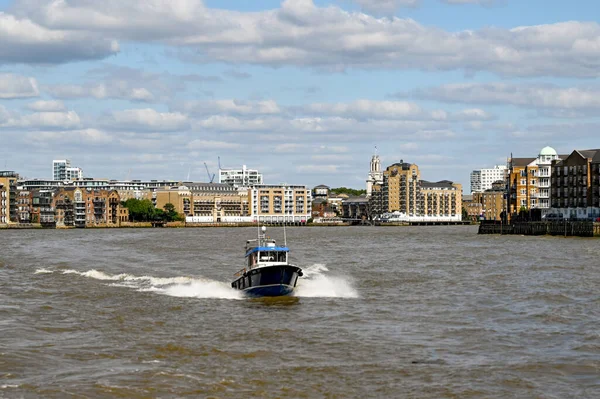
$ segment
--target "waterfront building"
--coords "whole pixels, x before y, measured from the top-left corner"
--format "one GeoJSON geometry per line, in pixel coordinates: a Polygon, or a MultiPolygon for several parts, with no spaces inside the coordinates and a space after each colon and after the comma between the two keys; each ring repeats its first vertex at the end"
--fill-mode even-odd
{"type": "Polygon", "coordinates": [[[366,183],[366,195],[368,199],[371,196],[374,186],[383,184],[383,173],[381,170],[381,162],[378,154],[373,154],[370,164],[370,169],[368,177],[366,183]]]}
{"type": "Polygon", "coordinates": [[[562,159],[553,148],[548,146],[541,150],[536,161],[538,168],[538,177],[537,181],[538,185],[537,196],[538,194],[537,203],[537,207],[542,210],[542,216],[548,213],[551,206],[550,196],[551,192],[552,162],[562,159]]]}
{"type": "Polygon", "coordinates": [[[507,186],[508,192],[508,214],[512,215],[524,210],[527,211],[533,210],[537,211],[537,217],[542,217],[551,212],[551,197],[552,175],[553,171],[552,164],[557,161],[568,156],[560,155],[551,147],[544,147],[539,153],[537,158],[509,158],[508,163],[508,170],[507,174],[509,183],[507,186]]]}
{"type": "Polygon", "coordinates": [[[55,209],[53,206],[53,199],[55,190],[35,189],[31,191],[32,202],[31,205],[31,223],[39,223],[45,226],[55,226],[55,209]]]}
{"type": "Polygon", "coordinates": [[[176,211],[185,217],[188,223],[250,222],[248,199],[247,192],[241,195],[235,187],[226,184],[214,183],[194,183],[190,182],[185,185],[158,189],[153,193],[156,207],[163,210],[167,203],[173,204],[176,211]]]}
{"type": "Polygon", "coordinates": [[[313,199],[326,199],[329,197],[329,193],[330,189],[328,186],[324,185],[318,185],[313,188],[313,190],[312,195],[313,199]]]}
{"type": "Polygon", "coordinates": [[[420,214],[413,215],[419,217],[417,220],[434,222],[439,221],[455,221],[457,222],[462,220],[462,185],[446,180],[435,182],[430,182],[421,180],[419,184],[420,191],[417,197],[418,206],[421,210],[420,214]]]}
{"type": "Polygon", "coordinates": [[[600,216],[600,148],[590,150],[576,150],[562,160],[554,160],[551,165],[552,171],[551,196],[551,212],[558,213],[567,219],[588,219],[600,216]]]}
{"type": "Polygon", "coordinates": [[[32,223],[32,214],[33,192],[29,191],[18,190],[17,200],[18,223],[32,223]]]}
{"type": "Polygon", "coordinates": [[[419,199],[419,189],[420,173],[417,164],[404,163],[401,159],[400,163],[391,164],[384,172],[384,180],[382,188],[383,192],[383,208],[391,213],[398,212],[409,217],[419,216],[422,212],[422,203],[419,199]]]}
{"type": "Polygon", "coordinates": [[[316,218],[333,218],[337,216],[336,212],[330,205],[326,199],[322,198],[317,198],[312,201],[312,215],[313,219],[316,218]]]}
{"type": "Polygon", "coordinates": [[[101,227],[116,226],[120,226],[120,199],[116,190],[95,190],[87,189],[83,190],[75,187],[65,187],[57,189],[52,204],[55,209],[55,221],[57,227],[91,227],[96,226],[101,227]]]}
{"type": "Polygon", "coordinates": [[[492,188],[480,193],[473,193],[473,202],[479,204],[481,208],[480,215],[481,219],[486,220],[494,220],[498,221],[502,220],[503,213],[505,210],[505,183],[502,179],[493,184],[492,188]]]}
{"type": "Polygon", "coordinates": [[[536,158],[513,158],[508,160],[508,213],[510,215],[529,210],[533,207],[537,207],[537,181],[538,167],[536,163],[536,158]]]}
{"type": "Polygon", "coordinates": [[[372,214],[370,210],[370,199],[365,196],[360,196],[356,197],[350,197],[344,200],[342,205],[343,213],[343,218],[348,219],[352,219],[367,220],[372,218],[372,214]]]}
{"type": "Polygon", "coordinates": [[[283,224],[281,223],[305,224],[311,216],[311,205],[312,201],[311,190],[302,185],[256,185],[248,190],[249,203],[252,222],[259,221],[262,223],[283,224]]]}
{"type": "Polygon", "coordinates": [[[470,194],[468,195],[463,195],[462,200],[462,207],[466,212],[467,220],[474,221],[479,220],[483,213],[483,206],[479,199],[476,200],[476,194],[470,194]]]}
{"type": "Polygon", "coordinates": [[[263,177],[258,170],[247,169],[246,165],[242,165],[242,169],[219,169],[219,183],[226,184],[236,187],[241,187],[248,188],[259,184],[263,184],[263,177]]]}
{"type": "Polygon", "coordinates": [[[383,173],[383,182],[379,184],[374,184],[369,201],[368,213],[371,218],[377,218],[381,220],[417,222],[458,222],[462,220],[462,185],[446,180],[432,182],[421,180],[418,165],[402,162],[388,166],[383,173]]]}
{"type": "Polygon", "coordinates": [[[7,224],[18,223],[19,219],[17,199],[17,186],[18,174],[13,171],[0,171],[0,224],[7,224]]]}

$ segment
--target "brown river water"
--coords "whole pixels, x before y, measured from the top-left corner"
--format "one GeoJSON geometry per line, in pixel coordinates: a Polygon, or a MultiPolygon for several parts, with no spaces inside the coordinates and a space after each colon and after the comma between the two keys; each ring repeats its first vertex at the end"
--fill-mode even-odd
{"type": "MultiPolygon", "coordinates": [[[[0,230],[0,398],[600,398],[600,243],[598,239],[477,235],[475,226],[442,226],[438,227],[381,227],[287,228],[292,260],[306,271],[294,297],[282,299],[245,299],[228,287],[234,273],[243,266],[243,243],[256,236],[256,228],[53,230],[0,230]]],[[[270,228],[267,233],[276,239],[283,235],[282,228],[270,228]]]]}

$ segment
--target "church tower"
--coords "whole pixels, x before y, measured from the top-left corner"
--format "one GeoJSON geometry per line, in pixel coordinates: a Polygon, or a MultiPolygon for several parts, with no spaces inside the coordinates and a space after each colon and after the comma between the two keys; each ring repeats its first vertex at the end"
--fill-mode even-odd
{"type": "Polygon", "coordinates": [[[367,197],[370,197],[372,193],[372,189],[374,184],[383,184],[383,173],[381,170],[381,162],[378,154],[377,153],[377,147],[375,147],[375,153],[372,157],[370,164],[370,170],[367,181],[366,180],[367,186],[366,184],[367,197]]]}

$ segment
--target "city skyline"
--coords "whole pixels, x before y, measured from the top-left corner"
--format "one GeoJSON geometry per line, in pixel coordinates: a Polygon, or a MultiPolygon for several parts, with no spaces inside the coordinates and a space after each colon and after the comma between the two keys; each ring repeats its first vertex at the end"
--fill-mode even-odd
{"type": "Polygon", "coordinates": [[[113,179],[208,180],[204,163],[216,174],[219,155],[224,168],[247,166],[262,172],[266,182],[314,185],[323,184],[364,189],[374,146],[378,146],[382,168],[402,160],[418,165],[426,181],[451,180],[468,187],[470,171],[505,163],[509,155],[534,157],[547,145],[562,153],[600,147],[594,140],[598,127],[600,56],[600,24],[588,20],[595,10],[593,1],[580,1],[577,8],[558,1],[516,1],[390,0],[320,1],[300,0],[243,2],[235,1],[163,0],[91,3],[84,1],[0,0],[0,112],[1,166],[31,178],[48,178],[51,159],[71,159],[87,176],[113,179]]]}

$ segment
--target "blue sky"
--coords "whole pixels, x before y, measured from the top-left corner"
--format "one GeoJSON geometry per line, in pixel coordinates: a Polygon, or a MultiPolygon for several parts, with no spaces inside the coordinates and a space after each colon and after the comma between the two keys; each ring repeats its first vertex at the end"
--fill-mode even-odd
{"type": "Polygon", "coordinates": [[[463,184],[467,193],[470,170],[502,164],[509,155],[534,157],[547,144],[561,152],[600,147],[598,112],[600,108],[600,25],[595,17],[597,5],[593,1],[441,0],[298,0],[276,1],[190,0],[102,1],[0,0],[0,144],[0,165],[28,177],[49,178],[52,159],[68,158],[89,177],[179,180],[188,176],[200,182],[207,179],[204,162],[216,173],[218,156],[225,167],[247,166],[262,171],[268,183],[364,187],[371,155],[377,145],[384,166],[402,160],[418,164],[425,180],[449,179],[463,184]]]}

